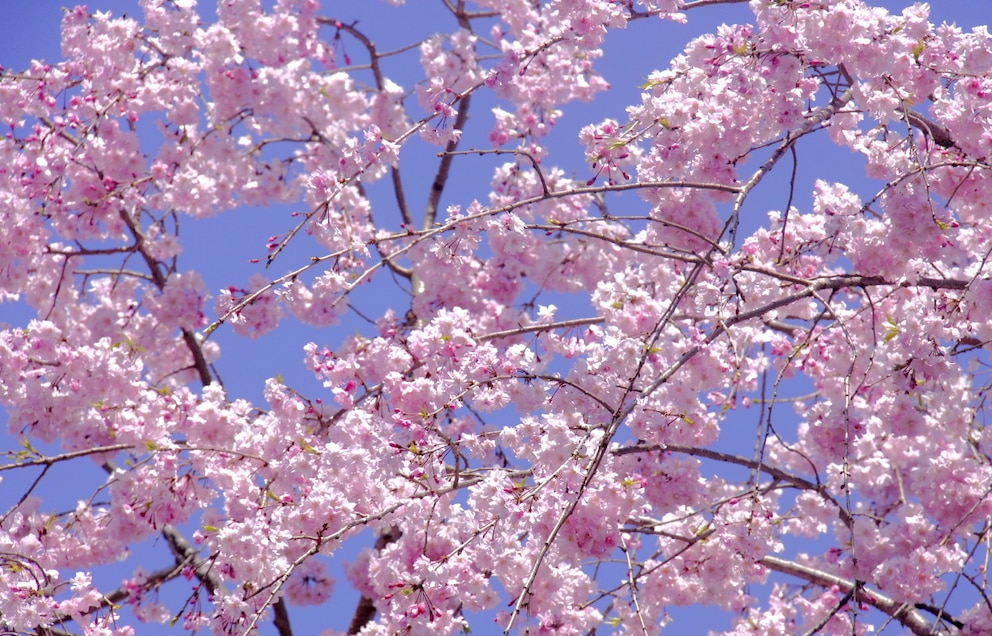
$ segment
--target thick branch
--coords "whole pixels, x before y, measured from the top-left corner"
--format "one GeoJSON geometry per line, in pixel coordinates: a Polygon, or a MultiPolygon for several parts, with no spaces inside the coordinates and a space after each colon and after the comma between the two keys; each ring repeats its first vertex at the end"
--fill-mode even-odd
{"type": "Polygon", "coordinates": [[[162,529],[161,533],[178,563],[188,563],[193,566],[195,574],[211,594],[215,594],[222,589],[222,583],[210,569],[210,563],[199,558],[197,551],[181,533],[172,524],[167,524],[162,529]]]}
{"type": "Polygon", "coordinates": [[[284,599],[280,598],[273,606],[274,616],[273,623],[277,630],[280,636],[292,636],[292,632],[287,607],[284,599]]]}
{"type": "MultiPolygon", "coordinates": [[[[934,143],[944,148],[950,148],[956,145],[953,137],[947,129],[913,110],[906,109],[903,114],[907,123],[916,128],[932,139],[934,143]]],[[[842,74],[850,86],[854,85],[855,81],[844,65],[839,65],[838,69],[842,74]]]]}
{"type": "Polygon", "coordinates": [[[758,562],[775,571],[802,579],[812,584],[827,588],[835,586],[845,593],[853,593],[858,601],[871,605],[894,619],[918,636],[932,636],[939,631],[911,605],[898,602],[874,590],[870,591],[852,581],[791,561],[772,556],[765,556],[758,562]]]}
{"type": "MultiPolygon", "coordinates": [[[[181,574],[183,565],[178,563],[145,575],[145,582],[142,587],[146,591],[154,590],[181,574]]],[[[98,605],[82,613],[84,616],[105,608],[113,606],[126,599],[131,595],[132,591],[120,588],[103,595],[98,605]]],[[[74,619],[70,614],[56,613],[52,622],[56,624],[63,624],[74,619]]],[[[47,634],[63,633],[68,634],[68,632],[58,632],[47,626],[42,633],[47,634]]]]}
{"type": "MultiPolygon", "coordinates": [[[[441,159],[430,192],[421,229],[426,231],[433,226],[437,216],[437,209],[449,175],[451,166],[458,143],[458,137],[456,136],[449,140],[444,153],[441,153],[441,159]]],[[[466,94],[458,100],[458,112],[453,127],[453,131],[462,131],[467,120],[472,95],[466,94]]]]}
{"type": "MultiPolygon", "coordinates": [[[[373,600],[367,596],[362,596],[359,601],[348,629],[347,634],[357,634],[368,623],[374,618],[376,611],[373,600]]],[[[390,544],[399,539],[402,533],[395,525],[383,533],[379,535],[374,546],[376,551],[380,551],[390,544]]]]}
{"type": "MultiPolygon", "coordinates": [[[[155,283],[159,290],[163,290],[167,282],[167,278],[160,268],[158,261],[149,254],[146,248],[143,234],[128,212],[122,210],[119,215],[128,228],[138,247],[138,252],[144,260],[155,283]]],[[[205,387],[213,382],[213,378],[199,342],[198,342],[196,334],[186,329],[182,329],[183,339],[193,358],[195,367],[198,373],[201,383],[205,387]]]]}
{"type": "Polygon", "coordinates": [[[944,148],[950,148],[956,145],[952,136],[948,130],[942,126],[928,119],[922,115],[912,110],[906,110],[905,116],[908,123],[922,132],[932,139],[935,144],[944,148]]]}

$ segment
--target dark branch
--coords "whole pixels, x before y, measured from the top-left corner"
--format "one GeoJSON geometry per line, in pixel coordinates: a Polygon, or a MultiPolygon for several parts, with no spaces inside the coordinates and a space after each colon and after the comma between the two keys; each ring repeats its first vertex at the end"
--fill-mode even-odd
{"type": "MultiPolygon", "coordinates": [[[[373,600],[367,596],[362,596],[355,610],[352,620],[346,633],[350,635],[359,633],[364,626],[374,619],[376,611],[373,600]]],[[[403,535],[399,527],[393,526],[383,533],[378,537],[374,546],[377,551],[380,551],[390,544],[399,539],[403,535]]]]}
{"type": "Polygon", "coordinates": [[[834,505],[838,511],[838,515],[847,527],[852,527],[853,521],[851,514],[838,503],[827,491],[826,486],[820,483],[814,482],[761,462],[709,449],[673,444],[653,445],[638,445],[623,447],[613,451],[616,456],[637,453],[664,452],[675,452],[741,466],[754,470],[758,470],[774,478],[804,490],[809,490],[817,493],[826,501],[834,505]]]}

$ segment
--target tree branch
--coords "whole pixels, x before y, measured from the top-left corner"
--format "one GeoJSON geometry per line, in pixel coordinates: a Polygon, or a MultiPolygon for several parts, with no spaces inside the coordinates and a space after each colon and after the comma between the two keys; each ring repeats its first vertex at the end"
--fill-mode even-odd
{"type": "Polygon", "coordinates": [[[56,463],[90,455],[104,453],[112,453],[124,450],[129,450],[135,447],[130,444],[113,444],[115,445],[100,446],[92,448],[66,452],[58,455],[41,457],[27,461],[13,463],[0,466],[0,472],[17,468],[33,466],[50,466],[56,463]]]}
{"type": "Polygon", "coordinates": [[[758,562],[775,571],[802,579],[817,586],[828,588],[835,586],[845,593],[853,593],[856,601],[866,603],[888,615],[918,636],[932,636],[939,631],[911,605],[898,602],[876,591],[866,589],[860,582],[852,581],[791,561],[772,556],[765,556],[758,562]]]}
{"type": "Polygon", "coordinates": [[[801,489],[816,492],[826,501],[834,505],[838,511],[838,515],[847,527],[852,527],[853,521],[851,514],[838,503],[828,492],[825,485],[813,482],[780,469],[773,467],[761,462],[710,449],[673,444],[657,445],[659,444],[643,445],[638,445],[622,447],[613,451],[614,455],[620,456],[634,453],[673,452],[699,457],[736,465],[760,471],[783,482],[788,483],[801,489]]]}
{"type": "MultiPolygon", "coordinates": [[[[361,596],[357,605],[347,632],[348,635],[356,634],[375,617],[376,609],[372,599],[363,595],[361,596]]],[[[399,539],[402,535],[401,531],[397,526],[392,526],[378,536],[374,546],[375,551],[380,551],[390,544],[399,539]]]]}
{"type": "MultiPolygon", "coordinates": [[[[458,143],[458,137],[454,137],[448,141],[445,151],[441,155],[441,159],[429,195],[421,228],[426,231],[433,226],[437,216],[437,209],[447,181],[454,156],[458,143]]],[[[467,120],[471,99],[471,94],[464,94],[458,101],[458,113],[452,127],[453,131],[462,131],[467,120]]]]}
{"type": "Polygon", "coordinates": [[[930,120],[913,110],[907,110],[904,114],[907,122],[912,126],[916,128],[932,139],[934,143],[946,149],[957,146],[953,137],[946,128],[930,120]]]}

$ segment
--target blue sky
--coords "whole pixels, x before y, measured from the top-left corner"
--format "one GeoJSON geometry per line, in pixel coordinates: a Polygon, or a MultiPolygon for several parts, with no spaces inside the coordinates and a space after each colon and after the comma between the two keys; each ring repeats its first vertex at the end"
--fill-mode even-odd
{"type": "MultiPolygon", "coordinates": [[[[575,134],[584,124],[612,117],[622,121],[625,106],[639,102],[638,86],[652,69],[664,68],[692,36],[713,30],[719,23],[747,21],[749,13],[744,5],[719,5],[690,11],[687,26],[645,19],[610,35],[604,48],[607,55],[596,66],[613,87],[591,104],[567,104],[549,144],[554,153],[548,162],[588,175],[575,134]]],[[[249,259],[264,256],[266,238],[289,228],[291,208],[241,209],[202,221],[183,220],[184,253],[179,268],[199,270],[213,291],[231,284],[242,284],[259,267],[248,264],[249,259]]],[[[231,395],[260,402],[264,379],[280,373],[287,383],[316,398],[322,390],[302,364],[302,345],[311,340],[332,346],[357,329],[367,330],[367,326],[355,316],[334,329],[320,331],[291,323],[271,337],[254,340],[241,339],[222,328],[216,337],[223,350],[217,367],[231,395]]],[[[381,0],[324,1],[324,13],[348,22],[358,18],[358,25],[383,49],[409,43],[436,31],[449,32],[456,26],[439,0],[410,0],[399,10],[381,0]]],[[[0,66],[20,70],[33,58],[58,61],[61,2],[43,0],[24,2],[0,1],[0,21],[7,29],[0,43],[0,66]]],[[[801,208],[809,204],[811,185],[815,177],[862,185],[859,164],[848,151],[827,146],[801,146],[798,195],[794,204],[801,208]]],[[[296,634],[314,634],[326,627],[344,630],[357,599],[341,576],[330,606],[303,611],[290,608],[296,634]]],[[[487,200],[489,171],[494,161],[467,158],[457,163],[442,205],[470,203],[474,199],[487,200]]],[[[966,28],[988,21],[990,0],[945,0],[932,3],[931,22],[955,22],[966,28]]],[[[433,149],[413,141],[402,153],[423,155],[420,165],[404,163],[405,185],[414,204],[425,201],[430,184],[433,149]]],[[[356,295],[356,304],[369,316],[377,317],[388,304],[405,310],[406,297],[390,295],[388,285],[356,295]]],[[[749,208],[783,209],[786,199],[781,176],[762,184],[749,208]]],[[[386,72],[396,82],[408,88],[421,76],[415,54],[386,62],[386,72]]],[[[136,0],[92,0],[89,10],[141,16],[136,0]]],[[[692,609],[676,612],[690,618],[693,630],[727,625],[727,618],[692,609]]],[[[271,277],[293,268],[317,248],[303,245],[276,262],[271,277]]],[[[136,558],[149,557],[149,570],[163,565],[169,558],[162,542],[135,550],[136,558]]],[[[477,143],[481,145],[490,127],[484,98],[473,105],[477,143]]],[[[0,305],[0,323],[21,324],[28,315],[17,305],[0,305]]],[[[88,466],[92,473],[84,476],[65,471],[54,481],[101,480],[99,468],[88,466]]],[[[0,508],[5,510],[18,482],[8,478],[0,495],[0,508]]],[[[387,194],[381,188],[370,190],[374,205],[389,206],[387,194]]],[[[636,195],[629,194],[614,200],[613,205],[639,205],[636,195]]],[[[144,627],[140,634],[175,633],[164,628],[144,627]]],[[[357,43],[348,42],[348,52],[357,59],[362,51],[357,43]]],[[[878,3],[895,10],[909,3],[890,1],[878,3]]],[[[578,315],[588,315],[587,307],[564,307],[578,315]]],[[[481,622],[474,633],[490,633],[481,622]]],[[[275,633],[270,625],[264,625],[262,633],[275,633]]],[[[212,19],[211,11],[203,9],[204,20],[212,19]]],[[[0,447],[7,448],[14,442],[6,438],[0,447]]]]}

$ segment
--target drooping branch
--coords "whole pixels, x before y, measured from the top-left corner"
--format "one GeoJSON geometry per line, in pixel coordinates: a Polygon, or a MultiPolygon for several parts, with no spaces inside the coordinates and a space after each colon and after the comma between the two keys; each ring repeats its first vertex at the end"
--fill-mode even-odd
{"type": "MultiPolygon", "coordinates": [[[[539,195],[463,217],[442,225],[419,231],[409,229],[404,232],[380,236],[369,242],[407,241],[405,245],[390,253],[390,259],[396,259],[424,241],[454,229],[458,224],[508,212],[546,200],[601,193],[663,188],[697,188],[736,193],[740,188],[724,184],[688,181],[660,181],[571,188],[552,192],[548,195],[539,195]]],[[[207,338],[231,317],[264,294],[287,281],[294,280],[307,271],[344,254],[350,250],[342,250],[334,253],[311,257],[308,263],[272,280],[266,284],[246,295],[201,332],[207,338]]],[[[381,260],[370,265],[347,284],[340,297],[345,296],[368,279],[373,273],[384,265],[381,260]]],[[[301,221],[279,245],[284,246],[304,225],[306,221],[301,221]]]]}
{"type": "MultiPolygon", "coordinates": [[[[352,24],[347,24],[332,18],[317,18],[318,24],[332,27],[346,32],[357,39],[366,49],[369,55],[371,69],[375,78],[376,88],[380,91],[385,91],[385,77],[382,71],[380,59],[391,53],[380,54],[372,40],[352,24]]],[[[398,166],[390,166],[390,173],[397,206],[404,224],[408,227],[413,227],[414,221],[409,209],[403,187],[401,174],[398,166]]],[[[401,47],[401,51],[413,46],[401,47]]]]}
{"type": "Polygon", "coordinates": [[[470,148],[461,151],[453,150],[447,150],[436,154],[440,157],[451,155],[455,156],[460,155],[509,155],[525,157],[530,163],[542,186],[542,193],[547,197],[551,192],[546,177],[538,159],[532,153],[525,150],[517,149],[501,149],[497,148],[491,149],[470,148]]]}
{"type": "Polygon", "coordinates": [[[850,513],[832,497],[824,484],[810,481],[806,479],[758,461],[710,449],[676,444],[640,444],[618,448],[612,452],[618,456],[638,453],[671,452],[689,455],[740,466],[759,471],[781,481],[792,485],[798,488],[814,492],[837,509],[838,515],[844,524],[850,528],[853,524],[853,519],[850,513]]]}

